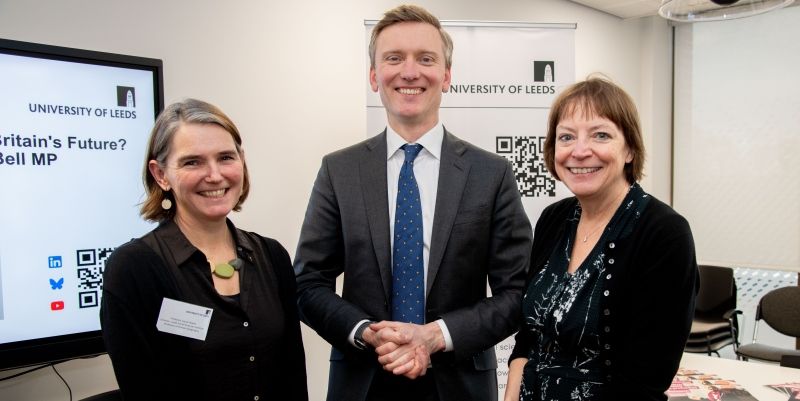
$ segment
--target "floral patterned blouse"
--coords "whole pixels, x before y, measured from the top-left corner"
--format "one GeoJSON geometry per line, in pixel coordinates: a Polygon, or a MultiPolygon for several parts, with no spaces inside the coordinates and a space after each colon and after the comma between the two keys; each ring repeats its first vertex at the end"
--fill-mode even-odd
{"type": "Polygon", "coordinates": [[[599,318],[601,311],[601,302],[605,291],[603,281],[606,271],[604,250],[607,243],[612,242],[624,232],[629,233],[647,202],[648,196],[635,183],[606,227],[597,243],[581,265],[573,274],[567,272],[581,210],[577,203],[566,224],[564,234],[545,265],[532,279],[523,300],[524,321],[521,330],[528,330],[536,340],[529,351],[528,360],[524,368],[520,396],[521,401],[577,400],[584,401],[602,399],[606,373],[603,361],[599,356],[601,348],[599,318]]]}

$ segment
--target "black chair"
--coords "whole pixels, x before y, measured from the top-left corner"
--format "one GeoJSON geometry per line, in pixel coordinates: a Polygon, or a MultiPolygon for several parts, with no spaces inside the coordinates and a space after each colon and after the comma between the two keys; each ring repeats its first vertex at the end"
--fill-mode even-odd
{"type": "Polygon", "coordinates": [[[684,350],[687,352],[713,354],[719,355],[718,351],[725,346],[732,345],[735,352],[739,345],[739,328],[737,316],[743,312],[736,309],[737,289],[732,268],[706,265],[699,265],[700,287],[696,302],[695,312],[689,337],[684,350]]]}
{"type": "Polygon", "coordinates": [[[783,355],[780,362],[780,366],[787,367],[796,368],[800,369],[800,356],[796,355],[783,355]]]}
{"type": "MultiPolygon", "coordinates": [[[[743,360],[754,359],[771,362],[781,362],[784,356],[793,356],[800,357],[800,351],[794,349],[777,347],[757,342],[758,325],[762,320],[779,333],[796,338],[800,336],[800,287],[793,286],[775,289],[765,294],[759,301],[756,312],[754,330],[752,343],[741,345],[737,350],[737,357],[743,360]]],[[[791,363],[791,358],[787,358],[787,363],[791,363]]]]}
{"type": "Polygon", "coordinates": [[[80,401],[122,401],[123,399],[120,390],[114,390],[95,395],[79,400],[80,401]]]}

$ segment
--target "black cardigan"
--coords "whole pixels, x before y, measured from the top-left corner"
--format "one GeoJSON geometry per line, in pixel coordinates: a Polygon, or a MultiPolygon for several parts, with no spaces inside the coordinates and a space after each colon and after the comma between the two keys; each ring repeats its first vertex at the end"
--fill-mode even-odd
{"type": "MultiPolygon", "coordinates": [[[[599,357],[607,363],[607,400],[668,400],[665,394],[677,370],[691,325],[699,280],[693,238],[687,221],[667,205],[652,197],[630,235],[605,245],[605,262],[614,259],[611,278],[604,277],[605,289],[610,292],[601,305],[601,310],[609,311],[600,316],[600,327],[610,327],[609,333],[601,333],[601,344],[606,344],[599,357]]],[[[550,205],[544,210],[536,224],[528,282],[544,266],[567,226],[567,219],[575,208],[577,199],[572,197],[550,205]]],[[[510,359],[526,358],[532,342],[531,334],[522,330],[516,337],[516,344],[510,359]]]]}

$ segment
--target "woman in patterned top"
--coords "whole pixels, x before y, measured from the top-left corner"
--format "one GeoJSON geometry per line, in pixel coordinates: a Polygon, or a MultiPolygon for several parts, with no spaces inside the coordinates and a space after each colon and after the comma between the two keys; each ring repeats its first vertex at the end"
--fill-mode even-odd
{"type": "Polygon", "coordinates": [[[575,196],[555,203],[544,210],[536,225],[527,291],[523,301],[523,320],[510,361],[510,368],[505,400],[667,400],[664,394],[677,370],[692,319],[698,279],[693,238],[686,220],[665,204],[644,192],[637,181],[642,177],[644,150],[637,110],[630,97],[620,88],[606,79],[592,77],[565,89],[555,100],[550,113],[544,156],[549,171],[569,188],[575,196]]]}

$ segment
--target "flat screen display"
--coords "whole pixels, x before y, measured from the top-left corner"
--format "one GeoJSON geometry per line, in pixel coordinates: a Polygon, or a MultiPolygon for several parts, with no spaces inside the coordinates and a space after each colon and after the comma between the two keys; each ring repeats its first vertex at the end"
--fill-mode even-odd
{"type": "Polygon", "coordinates": [[[161,60],[0,39],[0,182],[3,188],[0,197],[0,369],[56,361],[104,352],[99,326],[99,309],[105,260],[115,247],[148,231],[152,227],[138,216],[138,205],[143,200],[142,167],[147,138],[156,116],[163,108],[163,76],[161,60]]]}

